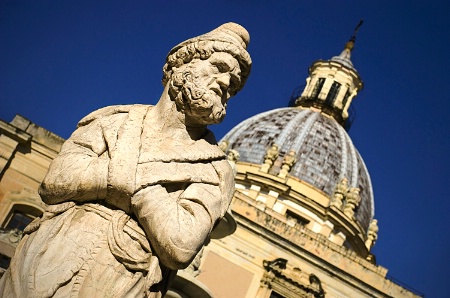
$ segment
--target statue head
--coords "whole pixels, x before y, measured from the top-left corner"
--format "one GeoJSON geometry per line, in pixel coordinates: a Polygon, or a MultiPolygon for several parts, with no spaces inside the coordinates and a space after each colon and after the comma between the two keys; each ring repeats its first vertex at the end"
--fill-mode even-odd
{"type": "Polygon", "coordinates": [[[168,55],[164,68],[163,85],[168,85],[169,96],[174,101],[179,109],[196,122],[203,125],[221,122],[226,114],[226,104],[229,98],[237,93],[244,85],[251,69],[251,59],[245,48],[249,41],[249,36],[247,31],[239,25],[234,23],[227,23],[208,33],[185,41],[173,48],[168,55]]]}

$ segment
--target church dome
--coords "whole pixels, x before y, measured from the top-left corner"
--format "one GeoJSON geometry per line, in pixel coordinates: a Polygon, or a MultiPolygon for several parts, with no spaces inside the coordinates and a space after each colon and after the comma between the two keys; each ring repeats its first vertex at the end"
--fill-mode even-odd
{"type": "Polygon", "coordinates": [[[355,218],[366,232],[374,213],[374,204],[372,187],[368,171],[361,157],[344,128],[334,119],[314,110],[297,107],[287,107],[265,112],[252,117],[240,123],[224,136],[223,141],[227,141],[230,149],[237,150],[240,156],[239,161],[257,164],[263,164],[265,155],[268,149],[274,144],[278,145],[279,151],[279,156],[274,162],[270,172],[275,175],[279,173],[284,155],[294,150],[297,160],[288,174],[306,182],[332,198],[337,183],[344,177],[348,179],[348,186],[360,188],[361,201],[355,212],[355,218]]]}

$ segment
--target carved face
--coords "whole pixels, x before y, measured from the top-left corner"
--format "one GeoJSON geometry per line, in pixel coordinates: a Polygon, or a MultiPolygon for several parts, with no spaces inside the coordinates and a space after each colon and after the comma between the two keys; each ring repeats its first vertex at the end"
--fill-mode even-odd
{"type": "Polygon", "coordinates": [[[175,100],[178,106],[185,112],[187,124],[200,125],[212,124],[221,122],[225,116],[226,112],[226,104],[229,98],[236,93],[236,89],[240,83],[240,68],[237,60],[228,53],[218,52],[213,54],[206,60],[195,60],[181,68],[174,75],[172,84],[176,86],[181,85],[181,91],[176,96],[175,100]]]}

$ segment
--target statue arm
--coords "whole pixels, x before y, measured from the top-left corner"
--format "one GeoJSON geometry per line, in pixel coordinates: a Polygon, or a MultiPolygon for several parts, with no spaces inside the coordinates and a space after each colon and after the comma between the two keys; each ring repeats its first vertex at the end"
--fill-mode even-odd
{"type": "Polygon", "coordinates": [[[230,203],[234,192],[233,175],[229,163],[225,161],[216,162],[215,167],[221,182],[217,185],[202,183],[192,183],[184,190],[173,191],[171,185],[152,185],[137,192],[131,199],[132,209],[140,224],[144,229],[153,248],[163,264],[170,269],[181,269],[187,267],[204,244],[214,226],[224,215],[230,203]]]}
{"type": "Polygon", "coordinates": [[[55,204],[71,200],[80,201],[102,199],[106,196],[107,178],[109,159],[107,150],[107,146],[103,137],[103,131],[99,121],[94,121],[88,125],[79,127],[63,145],[59,155],[53,160],[45,177],[39,189],[39,192],[43,201],[48,204],[55,204]]]}

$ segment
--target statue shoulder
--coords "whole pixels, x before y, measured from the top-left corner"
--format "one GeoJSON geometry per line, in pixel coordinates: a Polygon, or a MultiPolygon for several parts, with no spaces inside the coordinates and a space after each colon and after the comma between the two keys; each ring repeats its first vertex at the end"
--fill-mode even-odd
{"type": "Polygon", "coordinates": [[[129,113],[131,109],[138,109],[147,110],[152,106],[150,105],[138,104],[134,104],[132,105],[117,105],[104,107],[92,112],[80,120],[77,126],[78,127],[84,126],[87,125],[93,121],[101,118],[110,116],[115,114],[124,113],[129,113]]]}

